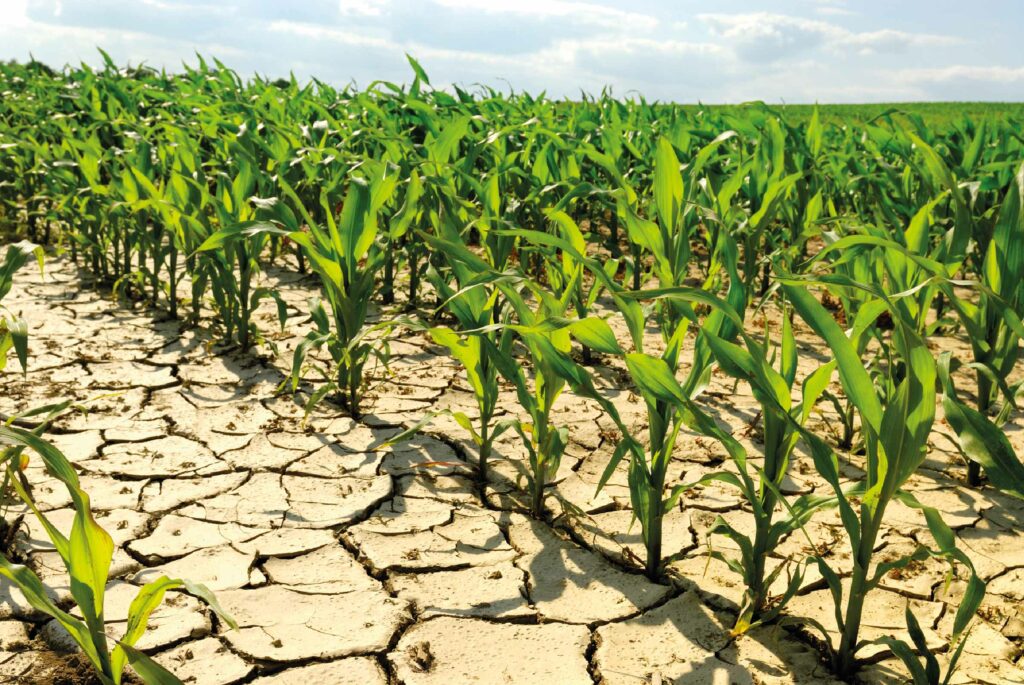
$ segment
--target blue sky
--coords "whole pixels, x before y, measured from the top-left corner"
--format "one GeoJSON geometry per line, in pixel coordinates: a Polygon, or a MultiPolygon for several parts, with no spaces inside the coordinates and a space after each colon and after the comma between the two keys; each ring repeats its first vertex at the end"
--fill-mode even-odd
{"type": "Polygon", "coordinates": [[[641,93],[650,99],[686,102],[739,102],[758,98],[770,102],[860,102],[920,100],[1024,100],[1024,2],[1017,0],[976,0],[968,3],[945,0],[782,0],[777,2],[664,0],[147,0],[0,0],[0,59],[36,57],[55,66],[82,61],[99,62],[95,46],[104,47],[117,61],[175,68],[198,52],[214,55],[243,74],[315,76],[338,84],[354,81],[364,85],[376,79],[406,82],[411,78],[403,53],[412,53],[426,68],[434,85],[480,83],[569,97],[610,86],[615,94],[641,93]]]}

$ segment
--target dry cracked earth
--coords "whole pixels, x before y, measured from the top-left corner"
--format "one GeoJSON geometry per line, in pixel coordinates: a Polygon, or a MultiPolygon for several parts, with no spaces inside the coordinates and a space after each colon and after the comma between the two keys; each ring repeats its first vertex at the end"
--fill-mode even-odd
{"type": "MultiPolygon", "coordinates": [[[[740,579],[708,555],[709,546],[729,554],[729,542],[705,534],[718,515],[743,531],[752,525],[736,493],[723,486],[693,490],[665,523],[670,582],[654,584],[637,572],[643,552],[638,525],[632,523],[624,469],[597,495],[594,489],[618,435],[594,405],[566,393],[559,401],[556,420],[571,428],[572,441],[548,500],[549,521],[525,516],[521,451],[511,431],[502,438],[485,496],[473,478],[472,447],[455,421],[439,418],[417,438],[388,447],[382,443],[433,410],[452,407],[473,414],[474,403],[457,365],[418,333],[402,332],[392,343],[390,368],[372,370],[373,384],[361,422],[323,404],[303,423],[302,396],[274,395],[295,343],[309,325],[301,313],[313,287],[292,273],[272,276],[294,314],[282,331],[269,307],[258,320],[281,354],[245,355],[222,349],[204,328],[189,330],[85,287],[70,263],[55,258],[42,276],[25,268],[5,304],[28,319],[32,354],[27,379],[9,365],[0,411],[6,415],[67,398],[85,403],[90,411],[60,417],[48,435],[78,468],[98,516],[117,544],[106,603],[111,635],[122,634],[130,601],[140,585],[163,574],[206,583],[240,626],[231,631],[190,595],[171,593],[138,644],[187,683],[201,685],[306,683],[366,684],[539,683],[630,685],[641,683],[834,683],[808,632],[797,625],[759,627],[736,639],[728,634],[742,590],[740,579]]],[[[1024,636],[1024,506],[990,489],[966,489],[955,450],[938,422],[930,456],[908,487],[943,513],[990,586],[983,612],[968,640],[956,682],[1022,683],[1024,672],[1017,664],[1024,636]]],[[[905,634],[903,611],[909,601],[934,647],[943,650],[963,583],[931,559],[891,574],[869,600],[862,635],[905,634]]],[[[31,608],[14,587],[0,583],[0,681],[50,683],[53,654],[71,650],[67,635],[31,608]]],[[[712,411],[757,455],[756,405],[745,388],[717,375],[705,399],[712,411]]],[[[40,526],[27,515],[16,543],[18,552],[65,607],[72,604],[66,574],[40,526]]],[[[906,553],[930,538],[919,512],[893,503],[877,554],[884,560],[906,553]]],[[[730,468],[723,451],[694,435],[682,438],[670,480],[690,482],[715,469],[730,468]]],[[[41,509],[63,530],[71,526],[70,498],[34,459],[27,470],[41,509]]],[[[809,573],[788,614],[815,619],[834,632],[836,623],[822,577],[809,573]]],[[[826,511],[808,525],[809,537],[839,570],[851,566],[840,520],[826,511]]],[[[609,360],[593,369],[627,421],[643,428],[643,403],[622,386],[620,371],[609,360]]],[[[863,682],[902,683],[906,672],[884,650],[869,646],[863,682]]],[[[805,455],[800,455],[785,489],[790,494],[828,491],[805,455]]],[[[811,548],[807,537],[795,535],[776,550],[770,564],[803,557],[811,548]]],[[[822,350],[802,345],[804,372],[822,362],[822,350]]],[[[514,394],[506,388],[501,411],[516,414],[514,394]]],[[[826,412],[811,419],[825,433],[835,421],[826,412]]],[[[843,464],[850,479],[860,474],[853,458],[843,464]]],[[[1021,447],[1020,427],[1010,425],[1011,437],[1021,447]]]]}

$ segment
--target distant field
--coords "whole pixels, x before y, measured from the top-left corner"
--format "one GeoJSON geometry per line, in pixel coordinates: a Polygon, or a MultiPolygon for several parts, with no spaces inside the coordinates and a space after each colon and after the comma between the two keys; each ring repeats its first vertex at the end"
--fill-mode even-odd
{"type": "MultiPolygon", "coordinates": [[[[966,116],[974,120],[985,118],[1000,120],[1024,118],[1024,102],[904,102],[899,103],[845,104],[821,104],[817,105],[825,122],[836,123],[853,120],[866,121],[888,115],[899,118],[917,114],[930,126],[942,126],[966,116]]],[[[809,119],[816,105],[804,104],[768,105],[786,115],[786,119],[794,123],[809,119]]],[[[747,105],[683,105],[683,110],[694,111],[705,109],[742,112],[747,105]]]]}

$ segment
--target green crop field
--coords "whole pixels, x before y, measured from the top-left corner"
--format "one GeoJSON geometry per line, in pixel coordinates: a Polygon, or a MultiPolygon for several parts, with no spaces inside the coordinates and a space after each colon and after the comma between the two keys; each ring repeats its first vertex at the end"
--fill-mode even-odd
{"type": "MultiPolygon", "coordinates": [[[[904,102],[899,103],[845,104],[822,104],[818,105],[792,104],[771,106],[778,114],[794,124],[809,122],[816,109],[823,122],[838,126],[880,121],[901,126],[923,126],[938,129],[948,129],[965,120],[977,122],[985,120],[991,123],[1019,121],[1024,115],[1024,103],[964,102],[904,102]]],[[[759,104],[744,105],[710,105],[706,107],[686,105],[680,107],[692,115],[702,109],[742,116],[743,110],[759,106],[759,104]]]]}
{"type": "MultiPolygon", "coordinates": [[[[388,562],[369,525],[394,498],[393,524],[423,496],[440,507],[475,506],[500,540],[471,544],[515,560],[530,603],[510,626],[582,630],[596,682],[619,683],[609,649],[620,621],[653,615],[687,588],[706,601],[709,563],[737,592],[705,611],[723,623],[708,659],[777,628],[811,657],[814,682],[879,682],[881,663],[899,680],[935,685],[984,666],[990,682],[1015,682],[1021,634],[1003,631],[1015,618],[998,580],[1015,565],[1024,482],[1020,437],[1024,300],[1024,103],[908,103],[861,105],[673,105],[601,97],[573,102],[490,90],[436,89],[411,57],[410,83],[340,89],[319,81],[245,79],[215,60],[172,74],[142,69],[0,65],[0,224],[9,244],[0,272],[0,297],[17,296],[4,311],[2,352],[18,359],[4,377],[4,541],[0,572],[24,597],[28,626],[58,624],[103,684],[118,684],[129,667],[146,683],[181,682],[146,622],[168,625],[164,597],[197,597],[216,614],[209,625],[247,674],[272,675],[280,664],[355,654],[409,682],[447,667],[444,639],[395,648],[402,625],[416,632],[481,614],[478,630],[504,630],[491,598],[439,619],[424,620],[422,598],[373,649],[307,653],[278,635],[278,657],[248,638],[270,623],[238,598],[266,590],[256,583],[212,586],[200,563],[189,581],[162,566],[205,545],[186,531],[178,549],[156,547],[168,525],[262,526],[270,518],[295,534],[319,527],[342,537],[334,547],[391,606],[445,563],[429,545],[388,562]],[[660,598],[615,614],[558,615],[538,565],[527,565],[523,531],[574,549],[602,572],[560,570],[583,587],[621,577],[660,598]],[[246,416],[272,413],[255,437],[293,425],[255,464],[231,440],[249,430],[246,416]],[[227,411],[241,400],[253,404],[200,441],[182,410],[227,411]],[[140,586],[116,623],[104,613],[111,578],[140,586]],[[138,515],[161,513],[127,537],[99,514],[127,506],[138,515]],[[78,409],[88,398],[135,392],[114,417],[78,409]],[[465,490],[457,501],[425,493],[420,479],[436,477],[465,490]],[[19,524],[31,519],[35,537],[52,541],[45,553],[16,545],[19,524]],[[164,335],[136,354],[102,335],[164,335]],[[190,479],[175,509],[145,509],[170,493],[174,478],[190,479]],[[99,456],[79,457],[70,435],[99,434],[99,456]],[[402,462],[426,438],[446,455],[402,462]],[[1008,646],[996,656],[970,640],[994,634],[1008,646]],[[191,439],[188,459],[149,453],[191,439]],[[41,304],[52,262],[62,294],[41,304]],[[343,503],[372,487],[387,492],[361,507],[343,503]],[[142,488],[138,505],[110,504],[123,489],[142,488]],[[342,459],[350,453],[376,455],[369,471],[342,459]],[[303,518],[289,478],[306,478],[303,518]],[[897,607],[898,625],[876,621],[880,605],[897,607]],[[621,529],[586,528],[619,512],[621,529]],[[337,437],[338,424],[379,439],[337,437]],[[217,491],[216,480],[245,472],[245,479],[217,491]],[[43,586],[58,577],[70,589],[58,596],[43,586]],[[331,477],[344,479],[335,495],[319,494],[331,477]],[[160,569],[146,583],[126,567],[160,569]],[[393,378],[420,368],[399,392],[393,378]],[[930,583],[906,585],[924,568],[930,583]],[[999,549],[978,541],[984,527],[999,549]],[[451,366],[441,383],[429,370],[451,366]],[[114,458],[137,447],[136,462],[114,458]],[[83,287],[103,294],[82,303],[83,287]]],[[[278,588],[296,570],[268,542],[238,567],[278,588]]],[[[752,671],[729,670],[733,682],[769,682],[752,671]]],[[[337,584],[337,563],[310,583],[337,584]]],[[[713,682],[683,670],[674,682],[713,682]]],[[[664,682],[640,668],[631,682],[664,682]]],[[[228,555],[244,556],[239,532],[228,555]]],[[[518,682],[555,682],[520,673],[518,682]]],[[[745,657],[727,667],[756,669],[745,657]]],[[[432,536],[432,526],[400,532],[432,536]]]]}

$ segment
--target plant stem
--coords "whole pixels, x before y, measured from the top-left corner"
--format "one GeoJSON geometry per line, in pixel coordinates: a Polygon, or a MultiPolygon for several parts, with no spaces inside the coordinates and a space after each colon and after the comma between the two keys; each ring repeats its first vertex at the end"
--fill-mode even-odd
{"type": "Polygon", "coordinates": [[[190,324],[195,325],[199,323],[202,295],[202,287],[199,281],[197,258],[191,253],[186,256],[186,270],[190,277],[191,282],[192,308],[191,319],[190,324]]]}
{"type": "MultiPolygon", "coordinates": [[[[991,406],[992,387],[992,383],[988,376],[979,371],[977,374],[978,395],[977,400],[978,411],[983,415],[987,415],[991,406]]],[[[982,484],[981,471],[981,465],[977,462],[973,460],[968,460],[967,469],[967,480],[969,485],[976,488],[982,484]]]]}
{"type": "Polygon", "coordinates": [[[249,319],[250,315],[249,307],[250,270],[249,260],[244,246],[240,243],[237,248],[237,256],[239,263],[240,278],[239,283],[240,306],[239,339],[243,351],[248,350],[249,346],[249,319]]]}
{"type": "Polygon", "coordinates": [[[383,304],[388,305],[393,304],[395,299],[393,282],[394,280],[394,264],[395,256],[391,241],[389,240],[386,246],[385,270],[383,279],[382,298],[383,304]]]}
{"type": "Polygon", "coordinates": [[[834,668],[837,674],[842,677],[846,677],[852,674],[856,667],[855,651],[860,625],[864,601],[864,587],[866,583],[867,569],[858,563],[854,568],[844,620],[844,628],[839,649],[835,656],[834,668]]]}
{"type": "Polygon", "coordinates": [[[409,299],[408,307],[411,309],[415,308],[417,304],[418,291],[419,285],[419,271],[417,254],[414,246],[410,245],[409,250],[408,261],[410,272],[409,299]]]}
{"type": "Polygon", "coordinates": [[[662,555],[662,528],[663,518],[661,508],[661,492],[659,488],[657,496],[657,505],[652,507],[646,529],[646,563],[645,572],[647,577],[652,580],[657,580],[660,576],[660,571],[662,555]]]}
{"type": "Polygon", "coordinates": [[[545,483],[540,476],[534,483],[533,490],[531,494],[531,510],[534,517],[540,520],[543,516],[544,510],[544,505],[545,483]]]}
{"type": "Polygon", "coordinates": [[[621,254],[621,250],[619,244],[618,215],[614,210],[611,214],[609,230],[610,228],[610,250],[613,257],[618,258],[621,254]]]}
{"type": "Polygon", "coordinates": [[[176,320],[178,317],[178,301],[177,296],[178,276],[177,272],[178,254],[178,250],[172,239],[169,258],[169,306],[171,318],[176,320]]]}
{"type": "Polygon", "coordinates": [[[640,290],[641,286],[641,254],[639,246],[634,243],[631,243],[631,249],[633,261],[633,290],[640,290]]]}
{"type": "Polygon", "coordinates": [[[488,469],[487,462],[489,458],[491,450],[491,444],[489,436],[489,420],[482,420],[480,434],[481,441],[479,453],[477,476],[482,487],[486,487],[488,474],[487,469],[488,469]]]}
{"type": "Polygon", "coordinates": [[[753,567],[750,571],[748,582],[747,594],[750,599],[750,610],[752,618],[757,618],[761,613],[767,601],[767,589],[765,585],[765,564],[768,553],[767,544],[768,533],[771,526],[775,498],[766,491],[763,501],[763,509],[764,515],[757,520],[753,544],[753,567]]]}
{"type": "Polygon", "coordinates": [[[858,668],[855,656],[861,623],[861,618],[868,588],[867,583],[868,573],[881,519],[877,514],[872,514],[866,522],[862,514],[861,521],[868,524],[863,529],[859,547],[855,557],[842,634],[839,650],[834,656],[834,666],[837,674],[841,677],[848,677],[858,668]]]}

